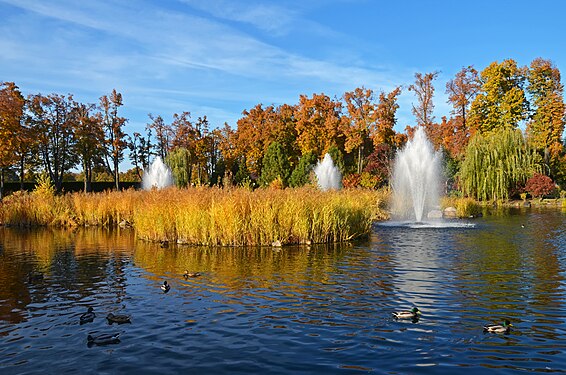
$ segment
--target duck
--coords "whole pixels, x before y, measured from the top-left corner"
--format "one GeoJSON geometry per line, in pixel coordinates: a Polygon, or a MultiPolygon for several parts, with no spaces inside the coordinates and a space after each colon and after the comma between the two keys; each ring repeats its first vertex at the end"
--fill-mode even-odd
{"type": "Polygon", "coordinates": [[[163,248],[168,248],[169,246],[169,241],[165,240],[160,240],[159,243],[160,243],[160,247],[163,248]]]}
{"type": "Polygon", "coordinates": [[[392,313],[395,319],[408,320],[418,320],[419,316],[421,315],[421,311],[416,307],[413,307],[410,311],[406,311],[394,312],[392,313]]]}
{"type": "Polygon", "coordinates": [[[108,320],[109,324],[116,323],[118,324],[131,323],[131,320],[129,315],[114,315],[113,313],[109,313],[106,318],[108,320]]]}
{"type": "Polygon", "coordinates": [[[497,333],[508,333],[513,325],[512,326],[511,322],[507,319],[506,318],[502,324],[488,324],[483,327],[484,328],[484,332],[497,333]]]}
{"type": "Polygon", "coordinates": [[[185,279],[190,277],[192,278],[196,277],[200,277],[202,275],[198,272],[190,272],[187,270],[186,269],[183,275],[185,279]]]}
{"type": "Polygon", "coordinates": [[[165,293],[169,292],[170,288],[170,285],[166,282],[168,281],[164,281],[162,285],[161,286],[161,290],[165,293]]]}
{"type": "Polygon", "coordinates": [[[30,272],[28,275],[28,281],[30,282],[34,282],[41,281],[45,278],[44,277],[43,273],[39,272],[30,272]]]}
{"type": "Polygon", "coordinates": [[[103,345],[119,343],[120,342],[119,337],[120,333],[110,333],[108,334],[90,335],[90,333],[87,337],[87,341],[89,345],[103,345]]]}
{"type": "Polygon", "coordinates": [[[93,307],[89,307],[87,311],[80,316],[80,323],[81,325],[86,323],[93,322],[95,315],[93,307]]]}

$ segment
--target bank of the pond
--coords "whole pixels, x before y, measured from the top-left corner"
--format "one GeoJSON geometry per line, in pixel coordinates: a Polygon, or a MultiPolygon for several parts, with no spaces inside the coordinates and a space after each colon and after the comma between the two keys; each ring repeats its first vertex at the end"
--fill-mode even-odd
{"type": "Polygon", "coordinates": [[[388,192],[367,190],[348,190],[325,192],[310,188],[276,190],[270,189],[260,189],[253,191],[237,189],[202,188],[180,189],[171,188],[166,190],[109,192],[88,194],[78,193],[59,195],[37,192],[30,193],[20,192],[10,195],[0,202],[0,224],[19,226],[102,226],[133,225],[137,237],[151,241],[164,241],[198,245],[242,246],[342,242],[366,236],[370,233],[372,221],[385,219],[387,215],[383,208],[388,192]]]}

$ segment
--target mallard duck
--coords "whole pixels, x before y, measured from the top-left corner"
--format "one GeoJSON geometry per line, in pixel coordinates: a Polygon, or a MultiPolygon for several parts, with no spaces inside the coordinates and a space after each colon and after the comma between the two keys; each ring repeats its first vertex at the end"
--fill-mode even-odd
{"type": "Polygon", "coordinates": [[[87,341],[89,345],[103,345],[119,343],[120,342],[119,337],[119,333],[111,333],[109,334],[104,334],[94,335],[94,336],[89,334],[87,337],[87,341]]]}
{"type": "Polygon", "coordinates": [[[80,317],[80,323],[81,325],[86,323],[93,322],[93,321],[95,317],[94,309],[91,307],[89,307],[86,313],[83,313],[80,317]]]}
{"type": "Polygon", "coordinates": [[[410,311],[406,311],[394,312],[392,313],[395,318],[395,319],[410,320],[418,320],[418,319],[421,314],[420,310],[416,307],[413,307],[410,311]]]}
{"type": "Polygon", "coordinates": [[[128,315],[114,315],[113,313],[109,313],[106,318],[108,320],[109,324],[116,323],[118,324],[131,323],[130,316],[128,315]]]}
{"type": "Polygon", "coordinates": [[[33,282],[40,281],[44,279],[44,277],[43,273],[39,272],[30,272],[28,275],[28,280],[29,282],[33,282]]]}
{"type": "Polygon", "coordinates": [[[169,292],[170,288],[170,285],[166,282],[168,281],[164,281],[164,282],[161,286],[161,290],[165,293],[169,292]]]}
{"type": "Polygon", "coordinates": [[[185,278],[189,278],[189,277],[193,278],[195,277],[199,277],[202,275],[198,272],[194,272],[192,273],[187,270],[186,269],[183,275],[185,278]]]}
{"type": "Polygon", "coordinates": [[[483,327],[485,332],[498,333],[508,333],[513,325],[511,323],[508,319],[505,319],[503,323],[501,325],[497,324],[488,324],[483,327]]]}

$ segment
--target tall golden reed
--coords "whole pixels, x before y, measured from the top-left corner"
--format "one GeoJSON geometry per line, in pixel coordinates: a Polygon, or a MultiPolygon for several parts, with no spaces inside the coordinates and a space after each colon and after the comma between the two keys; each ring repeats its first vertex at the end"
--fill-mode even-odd
{"type": "Polygon", "coordinates": [[[0,202],[0,223],[27,226],[43,225],[60,226],[113,226],[125,221],[133,225],[139,238],[151,241],[169,241],[187,244],[232,246],[342,242],[369,235],[372,221],[385,218],[383,207],[388,192],[365,190],[345,190],[333,192],[324,192],[311,188],[289,189],[260,189],[253,191],[244,188],[234,189],[206,188],[200,187],[187,189],[168,188],[163,190],[92,193],[76,193],[59,196],[51,194],[21,193],[13,194],[0,202]]]}

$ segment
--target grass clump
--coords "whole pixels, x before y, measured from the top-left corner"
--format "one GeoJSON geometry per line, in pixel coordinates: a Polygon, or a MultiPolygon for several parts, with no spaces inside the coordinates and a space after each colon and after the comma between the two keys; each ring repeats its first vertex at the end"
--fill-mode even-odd
{"type": "Polygon", "coordinates": [[[475,199],[468,197],[450,197],[446,196],[441,199],[441,206],[443,210],[448,207],[452,207],[456,208],[456,213],[457,217],[462,218],[481,215],[482,211],[482,207],[475,199]]]}
{"type": "Polygon", "coordinates": [[[378,210],[377,202],[380,193],[364,191],[321,192],[310,188],[292,189],[260,189],[253,191],[246,189],[193,188],[184,190],[171,189],[147,192],[148,198],[134,210],[134,220],[137,237],[152,241],[166,240],[189,244],[230,246],[315,243],[341,242],[367,235],[378,210]]]}

